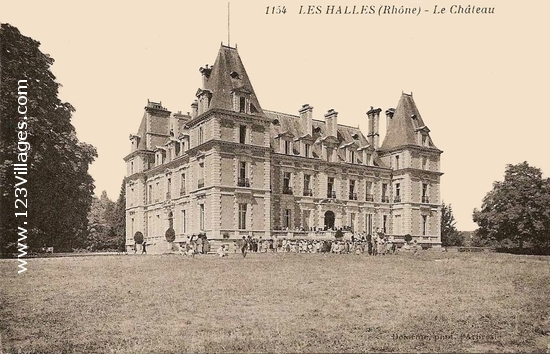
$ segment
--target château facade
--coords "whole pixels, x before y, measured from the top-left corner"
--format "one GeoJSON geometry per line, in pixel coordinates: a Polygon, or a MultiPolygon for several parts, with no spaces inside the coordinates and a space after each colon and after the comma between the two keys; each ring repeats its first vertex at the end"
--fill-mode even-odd
{"type": "Polygon", "coordinates": [[[126,245],[131,248],[134,244],[134,234],[140,230],[148,244],[166,249],[165,231],[171,227],[176,231],[176,242],[184,242],[192,235],[205,233],[209,239],[238,239],[244,236],[261,237],[314,238],[331,237],[337,228],[370,235],[379,230],[401,241],[407,233],[426,247],[440,246],[440,156],[442,151],[436,148],[411,95],[402,94],[396,107],[385,110],[387,131],[381,145],[379,127],[381,109],[370,108],[367,113],[368,131],[366,136],[357,128],[338,124],[338,112],[332,109],[322,115],[322,119],[314,119],[312,106],[304,104],[295,115],[262,109],[236,48],[221,45],[215,64],[200,68],[202,86],[197,91],[189,113],[172,113],[159,103],[149,101],[136,134],[130,135],[131,151],[124,159],[127,165],[126,190],[126,245]]]}

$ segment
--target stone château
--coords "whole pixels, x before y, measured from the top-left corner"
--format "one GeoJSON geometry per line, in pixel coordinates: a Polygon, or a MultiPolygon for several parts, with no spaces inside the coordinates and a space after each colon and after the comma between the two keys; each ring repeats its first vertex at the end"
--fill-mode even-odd
{"type": "Polygon", "coordinates": [[[357,233],[372,234],[379,230],[399,241],[408,233],[425,247],[440,246],[440,196],[440,151],[434,144],[411,94],[402,94],[396,107],[385,110],[387,131],[381,145],[379,127],[381,108],[370,108],[366,114],[369,129],[366,136],[357,128],[338,124],[338,112],[332,109],[315,120],[312,106],[304,104],[295,115],[265,110],[261,106],[236,48],[221,45],[214,65],[201,67],[202,84],[188,114],[173,113],[159,103],[148,101],[136,134],[130,135],[131,151],[124,159],[127,165],[126,190],[126,245],[131,248],[134,244],[134,234],[140,231],[152,248],[166,249],[165,231],[171,227],[176,231],[176,242],[184,242],[192,235],[205,233],[209,239],[236,239],[250,235],[254,237],[318,238],[331,237],[338,228],[357,233]]]}

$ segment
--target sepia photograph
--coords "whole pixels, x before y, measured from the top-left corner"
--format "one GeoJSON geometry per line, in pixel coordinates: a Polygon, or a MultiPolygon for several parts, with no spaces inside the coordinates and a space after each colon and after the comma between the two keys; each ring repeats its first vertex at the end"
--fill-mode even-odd
{"type": "Polygon", "coordinates": [[[239,0],[202,2],[59,1],[0,2],[0,354],[30,353],[549,353],[550,345],[550,126],[544,109],[548,94],[550,52],[546,48],[550,2],[417,0],[365,3],[357,0],[312,2],[239,0]]]}

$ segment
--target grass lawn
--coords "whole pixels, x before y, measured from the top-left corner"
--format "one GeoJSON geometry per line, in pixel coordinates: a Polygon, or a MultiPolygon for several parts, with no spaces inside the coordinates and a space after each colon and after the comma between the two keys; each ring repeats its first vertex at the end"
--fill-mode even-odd
{"type": "Polygon", "coordinates": [[[549,347],[550,285],[550,258],[489,253],[472,254],[424,252],[418,256],[404,255],[373,257],[362,255],[280,254],[250,254],[244,259],[237,254],[221,259],[212,255],[187,258],[177,255],[132,255],[31,259],[26,273],[17,276],[15,260],[0,260],[0,352],[9,353],[160,353],[207,352],[546,352],[549,347]]]}

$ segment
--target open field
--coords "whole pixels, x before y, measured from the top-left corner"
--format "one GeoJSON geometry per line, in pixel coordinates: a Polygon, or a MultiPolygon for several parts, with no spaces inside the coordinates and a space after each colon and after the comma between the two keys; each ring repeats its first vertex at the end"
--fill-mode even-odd
{"type": "Polygon", "coordinates": [[[6,353],[52,353],[56,352],[85,353],[277,352],[547,352],[550,335],[550,258],[489,253],[472,254],[424,252],[420,256],[402,255],[379,257],[359,255],[283,254],[249,254],[245,259],[235,254],[223,259],[211,255],[186,258],[176,255],[154,256],[133,255],[31,259],[26,273],[17,276],[15,260],[0,260],[0,348],[6,353]]]}

